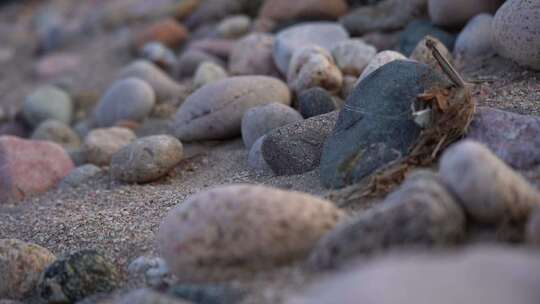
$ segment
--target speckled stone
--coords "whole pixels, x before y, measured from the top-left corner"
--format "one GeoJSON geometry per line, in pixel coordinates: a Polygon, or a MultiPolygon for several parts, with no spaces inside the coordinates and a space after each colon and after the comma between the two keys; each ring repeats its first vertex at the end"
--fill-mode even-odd
{"type": "Polygon", "coordinates": [[[94,250],[81,250],[66,256],[57,260],[46,268],[41,278],[39,285],[39,293],[42,298],[49,303],[74,303],[94,294],[106,292],[110,292],[119,287],[120,277],[115,265],[108,259],[94,250]]]}
{"type": "Polygon", "coordinates": [[[111,173],[117,179],[126,182],[149,182],[158,179],[166,174],[183,159],[183,146],[179,140],[169,135],[156,135],[138,139],[121,149],[113,155],[111,162],[111,173]]]}
{"type": "Polygon", "coordinates": [[[178,278],[180,282],[199,283],[226,280],[234,277],[243,272],[258,269],[263,269],[290,262],[306,256],[319,238],[332,228],[343,215],[332,203],[307,194],[280,190],[263,186],[241,184],[214,188],[195,194],[169,212],[159,228],[158,241],[161,251],[171,270],[178,278]]]}
{"type": "Polygon", "coordinates": [[[14,239],[0,239],[0,298],[21,299],[30,295],[35,289],[42,271],[51,263],[55,260],[55,256],[51,252],[44,248],[34,244],[27,243],[14,239]]]}
{"type": "Polygon", "coordinates": [[[540,71],[540,7],[537,0],[507,0],[499,9],[495,15],[493,22],[493,45],[499,55],[509,58],[524,66],[540,71]]]}

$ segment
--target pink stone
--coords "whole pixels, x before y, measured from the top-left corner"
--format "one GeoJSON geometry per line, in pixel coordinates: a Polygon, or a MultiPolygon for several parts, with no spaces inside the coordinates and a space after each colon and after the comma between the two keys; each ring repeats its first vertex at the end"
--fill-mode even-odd
{"type": "Polygon", "coordinates": [[[218,57],[222,59],[226,59],[229,58],[231,52],[236,41],[234,40],[228,39],[206,38],[208,39],[203,39],[192,42],[189,46],[190,49],[199,50],[218,57]]]}
{"type": "Polygon", "coordinates": [[[54,186],[74,168],[72,160],[62,147],[57,144],[43,141],[27,140],[12,136],[0,136],[0,203],[9,200],[19,200],[24,198],[25,196],[44,192],[54,186]]]}

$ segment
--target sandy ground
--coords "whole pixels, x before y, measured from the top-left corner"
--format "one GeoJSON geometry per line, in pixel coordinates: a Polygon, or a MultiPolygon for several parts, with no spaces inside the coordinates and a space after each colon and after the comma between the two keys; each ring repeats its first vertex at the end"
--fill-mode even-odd
{"type": "MultiPolygon", "coordinates": [[[[11,205],[0,205],[0,238],[15,238],[38,244],[49,249],[57,255],[84,248],[95,248],[101,250],[114,259],[121,268],[125,269],[128,263],[138,256],[156,254],[155,234],[161,220],[169,209],[180,203],[189,195],[216,185],[235,183],[259,183],[321,195],[326,193],[319,182],[317,170],[300,176],[280,177],[250,171],[246,164],[247,152],[238,138],[232,141],[185,145],[187,158],[167,177],[154,183],[142,185],[131,185],[119,183],[110,178],[108,170],[87,184],[75,189],[54,189],[45,194],[11,205]]],[[[479,103],[523,114],[540,114],[540,73],[529,71],[499,57],[490,58],[468,62],[462,70],[467,80],[476,82],[475,95],[479,103]]],[[[0,48],[10,48],[15,51],[12,59],[1,63],[0,76],[0,101],[3,108],[16,108],[31,90],[46,80],[36,78],[33,71],[36,60],[28,31],[31,24],[32,6],[22,8],[14,4],[0,10],[0,48]]],[[[67,76],[76,88],[101,93],[111,81],[121,67],[131,60],[125,46],[127,34],[125,30],[116,30],[80,39],[62,50],[80,55],[83,61],[79,69],[67,76]]],[[[279,303],[279,299],[286,290],[292,290],[306,279],[302,271],[296,266],[258,274],[254,281],[250,276],[247,285],[257,291],[255,298],[246,301],[256,303],[279,303]]]]}

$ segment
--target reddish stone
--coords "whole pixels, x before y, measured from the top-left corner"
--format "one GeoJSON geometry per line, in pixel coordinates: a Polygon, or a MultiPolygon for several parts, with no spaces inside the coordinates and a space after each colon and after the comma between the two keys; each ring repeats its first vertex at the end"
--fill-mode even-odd
{"type": "Polygon", "coordinates": [[[203,39],[195,41],[189,45],[190,49],[202,51],[209,54],[219,57],[219,58],[227,60],[229,57],[236,42],[236,40],[227,39],[207,38],[208,39],[203,39]]]}
{"type": "Polygon", "coordinates": [[[12,136],[0,136],[0,203],[9,200],[19,200],[28,195],[37,194],[46,191],[57,184],[62,178],[69,174],[74,167],[72,160],[62,147],[54,143],[42,141],[27,140],[12,136]]]}
{"type": "Polygon", "coordinates": [[[173,19],[166,19],[157,22],[151,25],[136,36],[134,42],[134,47],[139,51],[146,43],[153,42],[159,42],[172,49],[179,47],[185,42],[189,35],[188,31],[184,26],[173,19]]]}
{"type": "Polygon", "coordinates": [[[343,15],[347,12],[348,6],[346,0],[297,0],[293,1],[289,0],[266,0],[263,5],[260,12],[260,17],[270,19],[277,21],[286,21],[303,18],[314,19],[336,19],[343,15]]]}

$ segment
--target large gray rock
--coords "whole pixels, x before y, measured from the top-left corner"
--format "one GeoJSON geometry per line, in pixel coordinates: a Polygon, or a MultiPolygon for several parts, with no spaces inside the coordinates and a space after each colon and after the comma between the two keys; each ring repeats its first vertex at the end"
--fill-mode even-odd
{"type": "Polygon", "coordinates": [[[540,70],[540,7],[537,0],[507,0],[499,9],[496,14],[493,21],[493,43],[495,48],[499,55],[513,60],[520,64],[536,70],[540,70]]]}
{"type": "Polygon", "coordinates": [[[278,33],[274,42],[273,52],[274,60],[278,68],[283,75],[287,75],[289,68],[289,64],[294,52],[305,47],[314,45],[322,47],[329,51],[339,42],[349,39],[349,35],[345,29],[338,23],[326,22],[313,22],[311,23],[305,23],[288,28],[278,33]]]}
{"type": "Polygon", "coordinates": [[[295,110],[289,106],[278,103],[273,103],[267,105],[256,107],[248,110],[244,115],[242,119],[241,131],[244,144],[248,150],[250,149],[257,139],[258,139],[274,129],[284,126],[297,121],[303,120],[302,116],[295,110]]]}
{"type": "Polygon", "coordinates": [[[521,115],[487,107],[479,107],[468,130],[467,138],[480,142],[487,146],[496,155],[513,168],[520,169],[528,169],[540,164],[540,152],[538,148],[540,145],[540,117],[521,115]]]}
{"type": "Polygon", "coordinates": [[[291,95],[286,85],[278,79],[264,76],[239,76],[225,79],[206,85],[188,97],[177,112],[173,129],[174,134],[182,141],[206,140],[215,139],[225,139],[240,135],[242,118],[246,111],[254,107],[275,102],[289,105],[291,101],[291,95]]]}
{"type": "Polygon", "coordinates": [[[412,120],[411,104],[416,101],[419,94],[431,89],[450,85],[440,74],[432,70],[425,65],[414,62],[397,60],[383,66],[375,71],[359,83],[354,91],[348,98],[344,107],[341,111],[338,121],[332,135],[326,141],[321,160],[321,180],[326,187],[338,188],[359,181],[387,163],[407,154],[409,149],[418,137],[420,133],[420,127],[412,120]]]}
{"type": "Polygon", "coordinates": [[[95,113],[96,123],[101,127],[110,127],[123,120],[140,121],[144,119],[151,111],[155,104],[155,93],[151,86],[143,80],[136,78],[127,78],[116,82],[112,85],[102,98],[97,106],[95,113]]]}
{"type": "Polygon", "coordinates": [[[69,95],[60,89],[54,86],[47,85],[38,88],[33,93],[26,97],[22,106],[22,114],[26,122],[33,127],[36,127],[45,120],[52,119],[60,121],[66,124],[70,124],[72,119],[73,111],[73,103],[69,95]]]}
{"type": "Polygon", "coordinates": [[[266,135],[262,148],[263,156],[268,165],[276,174],[283,175],[294,175],[310,171],[316,169],[319,164],[322,152],[324,142],[334,128],[338,115],[337,111],[318,116],[279,128],[266,135]]]}

